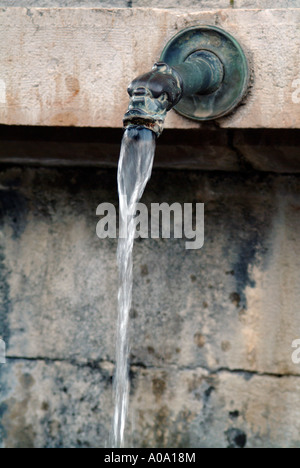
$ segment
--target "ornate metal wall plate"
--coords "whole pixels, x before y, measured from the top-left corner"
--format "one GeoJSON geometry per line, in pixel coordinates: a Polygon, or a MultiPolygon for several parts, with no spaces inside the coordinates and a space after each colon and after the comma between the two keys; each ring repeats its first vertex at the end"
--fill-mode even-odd
{"type": "Polygon", "coordinates": [[[247,89],[249,80],[249,71],[246,57],[239,43],[228,33],[218,27],[212,26],[201,25],[183,30],[170,40],[163,51],[160,60],[167,63],[171,66],[175,66],[184,62],[192,54],[201,50],[206,50],[214,53],[222,61],[224,68],[224,78],[220,86],[215,92],[205,95],[200,95],[184,96],[174,109],[183,116],[199,121],[217,119],[231,112],[243,98],[247,89]]]}

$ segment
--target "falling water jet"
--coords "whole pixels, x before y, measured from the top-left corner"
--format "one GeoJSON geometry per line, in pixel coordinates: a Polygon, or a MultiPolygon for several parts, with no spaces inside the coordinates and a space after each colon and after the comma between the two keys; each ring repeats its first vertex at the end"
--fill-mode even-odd
{"type": "Polygon", "coordinates": [[[155,149],[155,134],[150,130],[143,127],[136,127],[132,126],[125,131],[122,142],[118,170],[118,183],[120,214],[119,240],[117,256],[119,271],[118,318],[116,349],[116,368],[114,382],[115,408],[111,436],[111,448],[124,447],[124,439],[126,419],[128,410],[129,384],[129,316],[132,299],[132,272],[133,266],[132,255],[135,233],[134,217],[136,210],[136,206],[142,196],[146,185],[151,175],[155,149]]]}
{"type": "Polygon", "coordinates": [[[110,444],[113,448],[125,446],[124,438],[129,394],[129,315],[132,298],[132,255],[135,232],[134,216],[136,208],[151,174],[155,149],[155,139],[162,133],[167,112],[173,108],[182,115],[197,121],[213,120],[229,114],[243,100],[248,87],[249,77],[247,60],[239,43],[228,33],[217,27],[201,25],[185,29],[177,34],[166,46],[160,59],[149,72],[136,78],[128,88],[130,103],[124,118],[125,131],[122,143],[118,171],[118,184],[121,222],[118,249],[119,281],[118,306],[119,313],[118,317],[116,367],[114,382],[115,408],[110,444]]]}

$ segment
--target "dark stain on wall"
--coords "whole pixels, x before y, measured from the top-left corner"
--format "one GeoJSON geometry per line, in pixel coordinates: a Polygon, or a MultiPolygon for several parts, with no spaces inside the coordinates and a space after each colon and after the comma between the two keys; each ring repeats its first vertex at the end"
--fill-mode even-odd
{"type": "Polygon", "coordinates": [[[3,226],[6,221],[11,228],[13,232],[13,239],[18,239],[23,232],[26,226],[27,214],[28,210],[26,198],[18,191],[13,189],[6,190],[0,190],[0,226],[3,226]]]}
{"type": "Polygon", "coordinates": [[[6,342],[6,347],[8,346],[10,333],[9,332],[9,315],[11,310],[10,291],[8,281],[8,277],[9,273],[5,265],[5,259],[2,247],[0,245],[0,337],[6,342]]]}

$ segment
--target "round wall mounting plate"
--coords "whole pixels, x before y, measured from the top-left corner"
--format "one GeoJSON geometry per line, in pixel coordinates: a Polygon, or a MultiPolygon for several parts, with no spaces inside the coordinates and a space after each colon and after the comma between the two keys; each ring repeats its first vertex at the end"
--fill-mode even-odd
{"type": "Polygon", "coordinates": [[[224,79],[220,86],[215,92],[205,95],[200,95],[184,96],[174,108],[177,112],[186,117],[199,121],[216,119],[224,116],[232,111],[244,97],[248,86],[249,78],[249,73],[247,59],[239,43],[228,33],[218,27],[206,25],[200,25],[184,29],[172,38],[163,50],[160,60],[171,66],[175,66],[186,61],[187,58],[196,51],[205,50],[212,52],[220,59],[224,67],[224,79]]]}

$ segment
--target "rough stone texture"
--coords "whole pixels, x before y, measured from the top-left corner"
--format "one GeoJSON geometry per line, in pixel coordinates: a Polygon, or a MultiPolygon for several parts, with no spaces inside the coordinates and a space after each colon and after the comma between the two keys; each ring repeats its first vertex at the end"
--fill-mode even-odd
{"type": "MultiPolygon", "coordinates": [[[[258,8],[263,9],[286,8],[296,8],[300,6],[300,0],[164,0],[163,5],[164,8],[187,8],[196,10],[207,9],[234,8],[258,8]]],[[[156,7],[161,8],[162,2],[158,0],[152,0],[148,3],[147,0],[132,0],[132,7],[156,7]]]]}
{"type": "MultiPolygon", "coordinates": [[[[67,126],[121,127],[122,117],[128,105],[127,86],[134,77],[150,68],[159,57],[166,42],[179,30],[199,23],[217,25],[227,30],[239,40],[249,59],[253,81],[249,94],[244,103],[232,115],[217,122],[219,126],[229,128],[300,128],[299,102],[300,82],[299,54],[300,46],[299,26],[300,22],[300,9],[256,10],[228,9],[196,12],[142,8],[132,9],[42,9],[9,8],[0,10],[0,40],[3,45],[0,50],[0,122],[5,124],[67,126]]],[[[202,126],[179,116],[173,110],[167,117],[166,128],[198,128],[202,126]]]]}
{"type": "Polygon", "coordinates": [[[101,368],[75,365],[71,363],[55,361],[11,359],[8,364],[1,369],[1,382],[6,381],[1,387],[1,398],[4,402],[0,405],[1,423],[0,429],[1,437],[1,446],[7,448],[29,448],[46,447],[50,448],[69,447],[76,447],[81,448],[101,445],[107,436],[107,429],[111,422],[111,382],[110,371],[101,368]]]}
{"type": "MultiPolygon", "coordinates": [[[[292,363],[292,341],[300,337],[299,289],[300,255],[300,182],[297,176],[259,174],[250,171],[238,174],[162,171],[155,171],[144,195],[144,202],[205,202],[206,241],[202,250],[186,252],[183,239],[137,240],[134,252],[134,294],[131,318],[131,394],[128,444],[133,446],[158,447],[299,447],[300,413],[300,366],[292,363]]],[[[99,240],[95,234],[97,205],[102,202],[117,203],[115,170],[67,169],[2,168],[0,207],[1,229],[0,336],[7,341],[7,364],[0,367],[0,432],[2,447],[96,447],[105,445],[112,415],[111,382],[114,366],[114,336],[116,319],[117,273],[115,261],[116,240],[99,240]]]]}
{"type": "MultiPolygon", "coordinates": [[[[0,0],[0,6],[17,7],[104,7],[140,7],[161,8],[162,4],[161,0],[0,0]]],[[[263,9],[276,8],[295,8],[300,7],[300,0],[164,0],[163,5],[164,8],[187,8],[197,10],[218,8],[259,8],[263,9]]]]}
{"type": "MultiPolygon", "coordinates": [[[[137,240],[134,252],[134,295],[131,316],[131,394],[127,444],[139,447],[300,447],[300,365],[292,364],[292,341],[300,338],[299,238],[300,182],[298,176],[259,174],[254,171],[299,173],[298,132],[222,131],[209,123],[198,133],[167,131],[159,141],[155,167],[195,170],[191,171],[155,171],[144,196],[144,202],[205,202],[206,243],[201,251],[185,251],[184,240],[137,240]],[[239,173],[199,173],[196,169],[243,172],[239,173]]],[[[95,234],[97,205],[103,201],[117,204],[115,169],[0,168],[0,335],[7,343],[7,363],[0,366],[0,447],[105,447],[113,413],[112,386],[117,289],[116,240],[98,240],[95,234]]],[[[225,127],[299,127],[299,102],[293,102],[295,80],[299,79],[299,13],[290,11],[238,12],[237,8],[300,8],[300,0],[179,0],[166,0],[163,8],[176,8],[175,12],[132,10],[91,12],[20,10],[1,11],[0,122],[42,125],[86,125],[119,127],[127,102],[126,87],[131,78],[151,65],[175,30],[200,21],[221,25],[240,39],[254,67],[254,86],[246,104],[233,117],[218,123],[225,127]],[[229,8],[223,11],[175,15],[178,8],[192,10],[229,8]],[[150,41],[140,41],[140,32],[131,33],[138,22],[150,41]],[[113,69],[116,86],[110,87],[111,78],[107,71],[113,69]],[[285,33],[278,47],[278,31],[285,33]]],[[[0,127],[0,162],[19,164],[116,166],[121,131],[112,129],[85,139],[78,129],[48,134],[44,129],[21,129],[0,127]]],[[[138,0],[73,0],[0,0],[0,6],[160,7],[162,2],[138,0]]],[[[168,127],[185,128],[194,126],[174,114],[168,117],[168,127]]]]}

